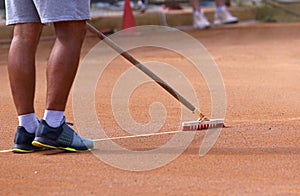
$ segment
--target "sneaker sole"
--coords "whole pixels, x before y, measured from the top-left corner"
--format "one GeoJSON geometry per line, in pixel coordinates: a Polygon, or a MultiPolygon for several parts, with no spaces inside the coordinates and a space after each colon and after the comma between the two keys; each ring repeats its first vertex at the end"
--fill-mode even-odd
{"type": "Polygon", "coordinates": [[[19,153],[30,153],[34,152],[47,150],[47,149],[43,147],[42,148],[32,149],[28,149],[27,147],[27,149],[21,146],[15,146],[12,148],[12,152],[19,153]]]}
{"type": "Polygon", "coordinates": [[[230,21],[228,22],[222,23],[226,25],[227,24],[235,24],[239,22],[240,21],[230,21]]]}
{"type": "Polygon", "coordinates": [[[240,21],[230,21],[228,22],[218,23],[214,23],[215,26],[220,26],[224,25],[235,24],[239,22],[240,21]]]}
{"type": "Polygon", "coordinates": [[[34,146],[44,148],[58,149],[62,149],[70,152],[86,152],[91,151],[91,149],[83,150],[78,150],[74,148],[68,147],[59,147],[53,146],[46,144],[36,141],[33,141],[32,144],[34,146]]]}
{"type": "Polygon", "coordinates": [[[196,26],[193,26],[194,29],[199,30],[203,30],[211,28],[210,24],[209,26],[200,27],[196,26]]]}
{"type": "Polygon", "coordinates": [[[43,151],[47,150],[47,148],[43,148],[32,150],[27,150],[18,148],[14,148],[13,147],[12,152],[17,153],[31,153],[36,152],[43,151]]]}
{"type": "Polygon", "coordinates": [[[34,150],[27,150],[16,148],[14,148],[13,150],[12,148],[12,152],[17,153],[31,153],[36,151],[34,150]]]}

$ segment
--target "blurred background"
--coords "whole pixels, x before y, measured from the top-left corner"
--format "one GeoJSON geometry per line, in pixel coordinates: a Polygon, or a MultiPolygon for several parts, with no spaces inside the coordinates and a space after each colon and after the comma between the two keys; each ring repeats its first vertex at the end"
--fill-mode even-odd
{"type": "MultiPolygon", "coordinates": [[[[137,25],[162,25],[181,28],[192,28],[193,18],[192,16],[193,12],[189,0],[131,0],[130,3],[136,26],[137,25]]],[[[230,12],[239,19],[239,24],[248,23],[273,22],[300,22],[300,0],[226,0],[226,4],[230,12]]],[[[91,23],[100,29],[109,29],[115,31],[121,30],[123,21],[124,7],[124,0],[91,0],[91,11],[92,19],[91,23]]],[[[5,26],[5,9],[4,0],[0,0],[0,39],[8,39],[11,37],[12,29],[5,26]]],[[[211,23],[214,18],[215,4],[213,0],[202,0],[200,4],[206,16],[211,23]]],[[[45,28],[44,33],[46,35],[51,35],[53,30],[45,28]]]]}

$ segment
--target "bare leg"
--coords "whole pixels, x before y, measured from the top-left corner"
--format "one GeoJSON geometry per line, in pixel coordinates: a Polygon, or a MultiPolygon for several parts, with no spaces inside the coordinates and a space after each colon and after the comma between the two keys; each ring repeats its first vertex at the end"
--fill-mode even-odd
{"type": "Polygon", "coordinates": [[[190,0],[190,4],[192,5],[194,12],[196,11],[200,12],[201,11],[200,4],[200,0],[190,0]]]}
{"type": "Polygon", "coordinates": [[[210,27],[210,23],[205,16],[201,9],[200,4],[200,0],[190,0],[190,4],[192,5],[193,9],[193,27],[196,29],[205,29],[210,27]]]}
{"type": "Polygon", "coordinates": [[[14,31],[14,35],[9,52],[8,59],[8,70],[11,89],[15,105],[18,115],[28,114],[34,112],[34,104],[35,82],[35,55],[41,32],[42,28],[42,24],[38,23],[28,23],[24,24],[19,24],[15,25],[14,31]]]}
{"type": "Polygon", "coordinates": [[[215,0],[215,1],[217,8],[216,8],[214,24],[216,25],[220,25],[236,23],[238,22],[238,18],[231,15],[229,11],[228,12],[225,4],[225,0],[215,0]]]}
{"type": "Polygon", "coordinates": [[[52,50],[48,61],[47,70],[47,88],[46,109],[49,110],[64,111],[65,109],[69,93],[77,71],[80,56],[81,48],[85,36],[86,30],[86,25],[85,21],[69,21],[65,22],[60,22],[54,23],[55,28],[56,32],[56,40],[52,50]]]}
{"type": "Polygon", "coordinates": [[[217,7],[222,6],[226,5],[225,4],[225,0],[215,0],[215,3],[217,7]]]}
{"type": "MultiPolygon", "coordinates": [[[[200,0],[190,0],[190,4],[192,5],[194,11],[199,11],[200,13],[201,9],[200,4],[200,0]]],[[[215,0],[216,7],[223,6],[225,5],[225,1],[223,0],[215,0]]]]}

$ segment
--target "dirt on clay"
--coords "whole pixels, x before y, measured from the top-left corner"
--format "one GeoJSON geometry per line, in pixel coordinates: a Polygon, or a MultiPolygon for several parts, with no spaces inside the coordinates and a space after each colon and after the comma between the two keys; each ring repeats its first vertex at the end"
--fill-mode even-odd
{"type": "MultiPolygon", "coordinates": [[[[197,132],[188,148],[177,158],[164,166],[147,171],[134,172],[116,168],[100,160],[92,153],[64,153],[63,151],[55,150],[26,154],[0,153],[0,195],[30,195],[34,194],[53,195],[205,195],[230,195],[258,195],[263,194],[300,195],[300,106],[299,102],[300,92],[300,60],[299,56],[300,46],[300,23],[265,24],[237,25],[219,28],[213,28],[204,31],[188,30],[186,32],[202,43],[206,47],[219,68],[225,85],[227,104],[225,121],[228,128],[223,128],[213,148],[204,156],[199,156],[199,148],[206,132],[197,132]]],[[[130,112],[133,118],[140,123],[147,123],[150,118],[148,108],[155,100],[165,105],[167,112],[166,122],[161,131],[174,131],[173,122],[178,124],[180,104],[156,84],[149,82],[135,89],[129,102],[130,112]]],[[[110,63],[98,84],[95,95],[95,106],[97,114],[107,135],[112,137],[124,134],[123,130],[118,126],[113,117],[110,96],[115,83],[122,73],[132,66],[119,56],[110,63]]],[[[143,61],[164,61],[181,70],[195,87],[195,92],[201,99],[199,105],[204,113],[210,114],[210,95],[204,80],[195,73],[189,61],[179,55],[163,49],[146,48],[132,49],[132,55],[143,61]]],[[[13,138],[18,122],[10,91],[7,70],[7,56],[9,44],[1,44],[0,61],[0,150],[11,149],[13,142],[13,138]]],[[[35,106],[38,117],[42,118],[45,102],[45,67],[53,40],[41,41],[38,49],[36,75],[37,81],[35,106]]],[[[144,138],[136,138],[116,141],[116,143],[128,149],[139,151],[146,151],[159,147],[172,138],[171,134],[144,138]]],[[[83,46],[83,58],[100,39],[88,35],[83,46]]],[[[65,112],[69,122],[74,120],[71,95],[65,112]]],[[[112,155],[120,152],[106,151],[112,155]]]]}

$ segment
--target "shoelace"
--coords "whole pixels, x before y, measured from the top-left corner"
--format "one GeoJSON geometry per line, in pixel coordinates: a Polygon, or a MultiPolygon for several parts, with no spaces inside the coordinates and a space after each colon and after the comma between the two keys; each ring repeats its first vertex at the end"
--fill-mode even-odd
{"type": "MultiPolygon", "coordinates": [[[[74,123],[70,122],[65,122],[65,124],[72,126],[74,126],[74,123]]],[[[76,131],[75,132],[74,130],[75,135],[79,136],[78,135],[76,131]]],[[[80,138],[81,140],[83,139],[81,138],[80,138]]]]}
{"type": "Polygon", "coordinates": [[[74,126],[74,123],[70,122],[65,122],[67,125],[74,126]]]}

